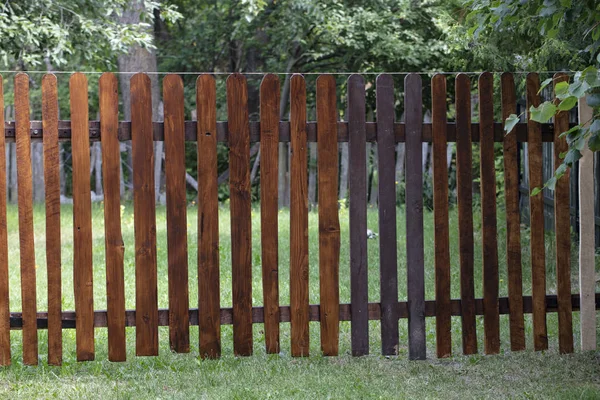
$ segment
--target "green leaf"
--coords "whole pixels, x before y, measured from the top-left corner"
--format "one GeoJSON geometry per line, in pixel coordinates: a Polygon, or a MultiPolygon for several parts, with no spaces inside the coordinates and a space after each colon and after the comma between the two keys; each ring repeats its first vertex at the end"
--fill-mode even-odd
{"type": "Polygon", "coordinates": [[[594,152],[599,151],[600,151],[600,135],[598,131],[595,132],[595,133],[591,135],[588,141],[588,146],[590,150],[594,152]]]}
{"type": "Polygon", "coordinates": [[[589,106],[593,108],[600,106],[600,94],[598,93],[591,93],[586,96],[586,102],[588,105],[589,106]]]}
{"type": "Polygon", "coordinates": [[[556,176],[552,176],[546,183],[544,186],[550,190],[554,190],[556,185],[557,179],[557,177],[556,176]]]}
{"type": "Polygon", "coordinates": [[[576,149],[570,149],[567,154],[564,160],[564,163],[570,166],[571,166],[577,161],[581,158],[582,155],[580,151],[576,149]]]}
{"type": "Polygon", "coordinates": [[[543,188],[538,187],[534,188],[531,192],[531,195],[532,197],[538,195],[541,191],[542,193],[543,188]]]}
{"type": "Polygon", "coordinates": [[[541,83],[541,85],[539,91],[536,93],[538,94],[553,81],[553,78],[549,78],[545,80],[541,83]]]}
{"type": "Polygon", "coordinates": [[[519,121],[519,117],[515,114],[511,114],[505,121],[504,129],[506,133],[510,133],[517,124],[519,121]]]}
{"type": "Polygon", "coordinates": [[[538,107],[530,106],[530,119],[537,122],[542,123],[546,122],[556,114],[557,108],[552,102],[546,101],[538,107]]]}
{"type": "Polygon", "coordinates": [[[561,111],[567,111],[571,109],[576,105],[578,100],[577,98],[573,96],[569,96],[561,101],[559,105],[558,104],[558,109],[561,111]]]}
{"type": "Polygon", "coordinates": [[[559,96],[567,95],[568,93],[569,86],[568,82],[563,81],[556,84],[554,89],[557,97],[562,98],[559,96]]]}
{"type": "Polygon", "coordinates": [[[581,129],[580,125],[575,125],[575,126],[569,129],[568,131],[563,132],[558,136],[561,138],[565,136],[569,136],[570,134],[574,133],[579,130],[581,129]]]}

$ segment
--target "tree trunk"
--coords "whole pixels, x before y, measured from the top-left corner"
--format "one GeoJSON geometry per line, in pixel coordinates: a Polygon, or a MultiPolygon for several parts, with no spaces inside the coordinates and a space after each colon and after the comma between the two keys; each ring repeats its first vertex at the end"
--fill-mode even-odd
{"type": "Polygon", "coordinates": [[[308,188],[308,192],[309,204],[312,210],[317,204],[317,143],[312,142],[308,144],[309,148],[309,167],[308,188]]]}
{"type": "Polygon", "coordinates": [[[102,154],[101,143],[97,142],[93,144],[93,149],[95,153],[95,163],[94,167],[95,173],[95,193],[99,196],[103,195],[102,174],[102,154]]]}
{"type": "Polygon", "coordinates": [[[369,203],[372,207],[376,207],[378,203],[378,168],[377,170],[378,163],[378,159],[377,146],[373,145],[370,142],[369,144],[372,148],[372,158],[371,181],[371,185],[369,203]]]}
{"type": "Polygon", "coordinates": [[[16,154],[16,143],[12,142],[10,145],[11,152],[10,165],[10,189],[11,187],[10,195],[10,199],[11,203],[18,203],[18,182],[17,177],[16,154]]]}
{"type": "Polygon", "coordinates": [[[341,154],[340,178],[339,187],[339,200],[344,200],[347,198],[348,190],[348,176],[349,164],[348,143],[339,143],[339,150],[341,154]]]}
{"type": "Polygon", "coordinates": [[[43,144],[40,142],[31,143],[32,172],[33,176],[33,201],[36,203],[40,203],[44,202],[45,196],[44,178],[43,169],[43,144]]]}
{"type": "MultiPolygon", "coordinates": [[[[119,74],[119,80],[125,120],[131,120],[131,113],[130,80],[132,75],[137,72],[153,72],[157,71],[157,62],[155,53],[136,45],[129,48],[128,52],[119,56],[118,61],[119,72],[129,72],[132,74],[119,74]]],[[[144,11],[144,2],[140,0],[132,0],[119,18],[121,23],[126,24],[140,24],[140,14],[144,11]]],[[[158,76],[154,74],[149,75],[151,83],[152,107],[152,113],[154,121],[158,120],[160,99],[160,92],[158,76]]],[[[155,146],[155,170],[162,171],[162,143],[157,150],[155,146]]],[[[126,147],[128,153],[126,158],[129,168],[131,168],[131,143],[129,140],[126,147]]],[[[155,174],[155,187],[157,178],[159,183],[161,174],[155,174]]],[[[156,196],[160,195],[158,190],[156,196]]]]}

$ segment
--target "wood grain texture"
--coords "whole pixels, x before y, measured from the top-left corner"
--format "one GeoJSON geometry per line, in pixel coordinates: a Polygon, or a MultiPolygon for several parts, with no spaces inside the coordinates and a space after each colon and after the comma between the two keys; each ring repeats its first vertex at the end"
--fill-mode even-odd
{"type": "Polygon", "coordinates": [[[348,90],[348,119],[349,141],[348,147],[350,163],[349,170],[349,214],[350,236],[350,276],[352,313],[351,334],[352,356],[359,356],[369,354],[368,297],[367,233],[367,192],[366,133],[365,83],[362,76],[355,74],[349,77],[347,82],[348,90]]]}
{"type": "Polygon", "coordinates": [[[307,159],[308,161],[306,134],[306,84],[302,75],[294,75],[291,79],[290,103],[291,171],[290,194],[290,289],[291,323],[291,350],[292,356],[309,356],[309,301],[308,218],[307,159]]]}
{"type": "Polygon", "coordinates": [[[111,73],[104,73],[99,80],[99,107],[101,126],[102,152],[102,172],[103,176],[105,239],[108,336],[108,356],[110,361],[121,362],[126,360],[125,313],[124,264],[124,243],[122,238],[120,208],[120,168],[121,161],[120,144],[118,138],[118,82],[116,76],[111,73]]]}
{"type": "MultiPolygon", "coordinates": [[[[570,168],[556,183],[554,194],[556,256],[556,268],[558,311],[559,345],[559,353],[572,353],[574,349],[571,297],[571,238],[570,215],[570,168]]],[[[569,112],[561,111],[555,117],[554,165],[556,169],[562,162],[560,155],[569,149],[565,137],[559,137],[562,133],[569,130],[569,112]]],[[[570,81],[565,73],[554,74],[554,84],[570,81]]],[[[561,100],[555,99],[557,105],[561,100]]]]}
{"type": "MultiPolygon", "coordinates": [[[[42,79],[42,120],[44,132],[43,141],[44,174],[45,192],[46,220],[46,254],[48,293],[48,365],[62,365],[62,338],[61,305],[62,301],[61,292],[61,240],[60,217],[60,184],[58,130],[58,104],[57,81],[55,75],[45,75],[42,79]]],[[[0,187],[5,187],[1,183],[0,187]]]]}
{"type": "Polygon", "coordinates": [[[472,184],[473,180],[472,171],[471,125],[471,105],[470,80],[466,74],[458,74],[455,81],[456,99],[457,167],[457,192],[459,227],[460,273],[461,293],[463,354],[477,354],[477,345],[474,294],[474,252],[472,198],[472,184]]]}
{"type": "Polygon", "coordinates": [[[205,358],[219,358],[221,353],[220,316],[219,244],[218,219],[217,154],[216,115],[216,86],[214,78],[210,75],[204,74],[199,76],[196,82],[196,98],[198,122],[197,126],[198,188],[198,267],[199,341],[200,357],[205,358]]]}
{"type": "Polygon", "coordinates": [[[450,297],[450,284],[451,280],[450,261],[449,226],[447,145],[446,130],[447,123],[446,82],[446,75],[438,74],[433,77],[431,85],[432,95],[433,173],[434,218],[435,228],[434,242],[435,246],[435,282],[436,304],[436,351],[439,358],[451,356],[452,349],[450,297]]]}
{"type": "MultiPolygon", "coordinates": [[[[579,264],[580,312],[580,339],[582,351],[593,351],[597,349],[596,326],[596,314],[595,299],[596,283],[595,260],[595,228],[594,217],[595,213],[594,206],[594,155],[586,144],[582,153],[582,157],[579,161],[579,264]]],[[[589,126],[593,115],[593,109],[588,105],[586,100],[580,100],[578,106],[579,122],[584,126],[589,126]]]]}
{"type": "Polygon", "coordinates": [[[168,272],[169,296],[169,334],[171,350],[180,353],[186,353],[190,351],[189,327],[188,259],[187,238],[187,212],[185,155],[184,98],[183,81],[179,75],[169,74],[163,80],[164,121],[165,125],[165,164],[167,219],[168,272]]]}
{"type": "Polygon", "coordinates": [[[21,296],[23,320],[23,364],[28,365],[38,365],[38,341],[36,319],[36,282],[32,196],[32,176],[31,153],[29,130],[30,115],[29,110],[29,77],[23,73],[18,73],[14,79],[15,118],[16,138],[18,195],[19,233],[20,267],[21,277],[21,296]]]}
{"type": "MultiPolygon", "coordinates": [[[[532,230],[530,235],[531,257],[532,285],[533,311],[533,325],[534,349],[538,351],[548,349],[545,296],[546,292],[546,287],[544,229],[540,229],[544,226],[544,214],[543,195],[541,192],[535,196],[529,196],[530,226],[535,226],[540,228],[532,230]]],[[[530,119],[530,106],[539,106],[540,100],[538,93],[540,85],[539,76],[535,73],[528,73],[526,82],[527,87],[528,160],[529,164],[529,188],[530,192],[535,188],[542,187],[544,183],[542,172],[542,145],[540,124],[530,119]]]]}
{"type": "Polygon", "coordinates": [[[137,73],[130,80],[131,100],[133,187],[135,237],[136,289],[136,356],[153,356],[158,355],[158,311],[157,288],[156,222],[155,207],[154,164],[154,156],[152,136],[152,109],[150,79],[146,74],[137,73]]]}
{"type": "Polygon", "coordinates": [[[423,212],[422,142],[422,88],[421,79],[418,74],[408,74],[405,79],[406,154],[406,213],[407,275],[407,291],[409,312],[408,321],[409,349],[409,359],[426,359],[425,298],[424,247],[423,212]]]}
{"type": "Polygon", "coordinates": [[[377,76],[376,85],[377,150],[378,158],[379,237],[380,273],[381,313],[381,342],[383,355],[398,355],[399,332],[398,321],[399,321],[397,305],[398,298],[397,243],[396,220],[396,195],[395,172],[391,166],[395,165],[394,114],[394,86],[392,76],[385,74],[377,76]]]}
{"type": "MultiPolygon", "coordinates": [[[[506,257],[508,281],[508,293],[510,309],[510,333],[511,351],[520,351],[526,349],[523,307],[522,272],[520,221],[519,198],[519,168],[517,155],[518,151],[516,134],[516,130],[514,127],[505,137],[503,145],[505,193],[506,227],[506,257]]],[[[515,85],[513,75],[509,73],[504,73],[501,78],[502,100],[502,117],[504,121],[512,114],[516,114],[516,102],[515,85]]]]}
{"type": "Polygon", "coordinates": [[[487,71],[480,75],[478,84],[479,100],[480,142],[480,182],[482,225],[483,290],[484,300],[484,349],[486,354],[497,354],[500,350],[500,326],[498,306],[499,286],[498,260],[496,200],[496,176],[493,131],[494,116],[493,91],[493,75],[487,71]]]}
{"type": "Polygon", "coordinates": [[[77,315],[76,344],[78,361],[93,361],[95,356],[93,318],[94,314],[93,301],[93,275],[91,201],[90,170],[90,147],[88,125],[88,84],[86,76],[81,73],[74,73],[70,79],[70,99],[72,134],[73,194],[73,229],[75,306],[77,315]]]}
{"type": "MultiPolygon", "coordinates": [[[[278,165],[280,102],[280,89],[278,77],[273,74],[267,74],[263,79],[260,89],[260,98],[261,140],[260,144],[261,234],[263,292],[265,312],[265,341],[267,354],[278,354],[280,349],[278,270],[279,257],[278,248],[278,165]]],[[[294,355],[294,326],[296,321],[292,321],[292,355],[294,355]]],[[[289,282],[291,291],[294,284],[293,280],[289,282]]],[[[294,306],[294,299],[292,295],[290,305],[294,306]]],[[[294,192],[292,187],[292,205],[294,192]]],[[[291,277],[295,273],[290,270],[291,277]]],[[[291,261],[293,266],[294,260],[292,256],[291,261]]],[[[292,119],[294,111],[292,108],[292,119]]],[[[306,303],[308,308],[308,297],[306,303]]]]}
{"type": "Polygon", "coordinates": [[[339,277],[340,231],[338,209],[338,164],[336,84],[333,76],[325,74],[317,78],[317,91],[318,157],[318,202],[319,224],[319,265],[321,349],[325,356],[334,356],[338,354],[339,344],[339,277]]]}
{"type": "MultiPolygon", "coordinates": [[[[7,197],[6,172],[6,157],[5,136],[0,134],[0,366],[7,366],[11,364],[10,331],[10,309],[9,286],[8,251],[7,197]]],[[[4,94],[3,79],[0,74],[0,111],[4,109],[4,94]]],[[[0,112],[0,127],[4,126],[5,122],[4,117],[4,111],[0,112]]]]}
{"type": "Polygon", "coordinates": [[[227,99],[229,142],[231,231],[232,271],[234,324],[234,353],[238,356],[252,356],[253,345],[252,322],[252,273],[251,238],[250,147],[250,141],[248,107],[248,95],[246,78],[241,74],[237,73],[229,76],[227,80],[227,99]]]}

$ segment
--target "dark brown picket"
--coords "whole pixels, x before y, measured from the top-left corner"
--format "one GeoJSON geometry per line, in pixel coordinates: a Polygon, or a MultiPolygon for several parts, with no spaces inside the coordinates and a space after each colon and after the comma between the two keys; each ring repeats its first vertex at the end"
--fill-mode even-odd
{"type": "Polygon", "coordinates": [[[352,356],[359,356],[369,354],[368,317],[368,277],[367,254],[367,216],[366,147],[365,83],[362,76],[355,74],[350,76],[347,83],[348,87],[348,128],[349,142],[348,147],[350,163],[349,170],[349,214],[350,236],[350,286],[352,311],[351,318],[351,334],[352,356]]]}
{"type": "Polygon", "coordinates": [[[383,74],[377,77],[376,84],[377,147],[378,161],[379,237],[380,265],[381,319],[381,342],[383,355],[394,355],[398,353],[399,333],[397,251],[396,210],[396,189],[394,168],[388,168],[395,163],[394,112],[394,85],[391,75],[383,74]]]}
{"type": "Polygon", "coordinates": [[[18,193],[19,233],[20,267],[21,279],[21,295],[23,322],[22,330],[23,338],[23,363],[27,365],[38,365],[38,342],[36,316],[36,280],[34,242],[32,194],[32,173],[29,126],[30,122],[29,105],[29,76],[23,73],[18,73],[14,79],[15,119],[17,166],[18,193]]]}
{"type": "Polygon", "coordinates": [[[108,329],[108,356],[110,361],[126,361],[125,313],[124,264],[124,243],[122,238],[120,208],[120,174],[121,156],[118,135],[118,82],[116,76],[111,73],[104,73],[99,80],[99,105],[101,128],[102,160],[103,187],[104,193],[105,250],[106,254],[107,321],[108,329]]]}
{"type": "Polygon", "coordinates": [[[92,233],[90,171],[88,100],[88,84],[86,76],[81,73],[74,73],[70,79],[70,98],[72,141],[73,218],[74,278],[76,320],[77,327],[76,332],[77,361],[93,361],[95,356],[94,333],[93,280],[92,233]]]}
{"type": "Polygon", "coordinates": [[[478,84],[479,100],[480,148],[480,178],[482,222],[482,243],[483,277],[484,331],[484,349],[486,354],[497,354],[500,350],[500,334],[498,301],[499,291],[498,258],[497,231],[496,198],[496,178],[494,144],[494,115],[493,92],[493,74],[485,72],[480,75],[478,84]]]}
{"type": "MultiPolygon", "coordinates": [[[[3,133],[0,137],[0,366],[5,366],[10,365],[11,361],[10,334],[10,312],[9,289],[8,249],[7,203],[6,168],[5,136],[3,133]]],[[[0,110],[5,110],[4,109],[3,79],[0,75],[0,110]]],[[[4,116],[4,112],[0,111],[0,123],[0,127],[4,127],[5,121],[4,116]]]]}
{"type": "Polygon", "coordinates": [[[530,235],[531,257],[532,287],[533,321],[534,349],[538,351],[548,349],[548,344],[546,318],[546,304],[545,300],[546,290],[545,255],[544,232],[544,211],[543,196],[541,192],[532,197],[531,192],[534,188],[541,188],[544,182],[543,178],[542,157],[542,140],[540,124],[530,119],[530,106],[538,107],[540,103],[539,89],[540,85],[538,73],[528,73],[527,78],[527,109],[528,139],[529,185],[530,226],[539,228],[532,229],[530,235]]]}
{"type": "Polygon", "coordinates": [[[408,74],[405,79],[406,159],[406,213],[407,273],[408,319],[409,359],[426,359],[425,302],[424,255],[423,204],[422,153],[422,88],[421,79],[418,74],[408,74]]]}
{"type": "MultiPolygon", "coordinates": [[[[514,128],[504,137],[503,145],[506,215],[506,232],[508,289],[510,320],[510,331],[511,351],[525,350],[525,340],[522,287],[521,247],[519,197],[519,173],[518,166],[516,129],[514,128]]],[[[512,74],[504,73],[501,78],[502,92],[502,116],[504,121],[512,114],[516,114],[516,100],[514,79],[512,74]]]]}
{"type": "Polygon", "coordinates": [[[306,123],[306,84],[302,75],[295,75],[291,77],[290,106],[291,171],[290,194],[290,266],[291,350],[292,356],[309,356],[309,296],[308,289],[309,285],[308,236],[307,148],[306,123]]]}
{"type": "Polygon", "coordinates": [[[229,143],[230,181],[231,235],[233,296],[233,313],[234,353],[238,356],[252,356],[253,343],[252,324],[252,269],[251,246],[251,204],[250,181],[250,140],[248,106],[248,95],[246,78],[241,74],[237,73],[229,76],[227,80],[227,98],[229,143]]]}
{"type": "Polygon", "coordinates": [[[339,268],[340,246],[340,230],[338,210],[338,161],[336,84],[333,76],[326,74],[317,77],[317,99],[318,173],[319,250],[319,267],[321,348],[324,355],[333,356],[338,354],[339,342],[339,268]]]}
{"type": "Polygon", "coordinates": [[[132,159],[133,165],[133,189],[135,236],[136,290],[136,355],[141,356],[153,356],[158,355],[158,314],[156,228],[154,172],[154,161],[152,119],[151,84],[148,75],[141,73],[137,73],[130,80],[131,102],[132,159]]]}
{"type": "Polygon", "coordinates": [[[435,249],[435,282],[436,304],[436,340],[437,356],[441,358],[451,356],[451,329],[450,260],[448,194],[447,136],[446,76],[438,73],[432,80],[432,136],[434,200],[434,215],[435,233],[434,237],[435,249]]]}
{"type": "Polygon", "coordinates": [[[170,346],[173,351],[180,353],[190,352],[189,327],[188,259],[187,242],[187,212],[185,156],[185,137],[184,98],[183,81],[179,75],[169,74],[163,79],[165,159],[167,238],[168,256],[169,328],[170,346]]]}
{"type": "Polygon", "coordinates": [[[471,136],[471,97],[469,77],[465,74],[458,74],[456,78],[456,127],[457,167],[457,192],[459,227],[459,246],[461,294],[462,336],[464,354],[472,354],[477,353],[477,347],[474,288],[474,248],[472,202],[472,159],[471,136]]]}
{"type": "MultiPolygon", "coordinates": [[[[570,194],[570,184],[569,179],[570,169],[557,181],[554,193],[555,229],[556,251],[556,268],[559,336],[559,352],[564,353],[572,353],[574,349],[572,315],[571,292],[571,259],[570,194]]],[[[560,155],[569,149],[565,137],[559,137],[564,132],[569,131],[569,115],[567,111],[561,111],[555,116],[554,131],[554,159],[556,169],[562,162],[560,155]]],[[[565,73],[554,74],[554,87],[560,82],[568,82],[569,78],[565,73]]],[[[560,104],[558,98],[555,103],[560,104]]]]}
{"type": "Polygon", "coordinates": [[[42,106],[43,144],[46,218],[46,253],[48,292],[48,365],[62,365],[62,356],[61,273],[60,194],[59,150],[58,137],[58,104],[57,81],[55,75],[45,75],[42,79],[42,106]]]}
{"type": "MultiPolygon", "coordinates": [[[[262,269],[265,324],[265,342],[267,354],[276,354],[280,352],[278,258],[278,167],[280,86],[278,77],[273,74],[268,74],[262,80],[260,90],[260,141],[261,231],[262,269]]],[[[294,355],[294,333],[295,321],[292,319],[292,355],[294,355]]],[[[293,275],[294,258],[292,257],[290,274],[293,275]]],[[[292,294],[290,306],[294,307],[294,298],[292,294]]],[[[293,278],[290,283],[291,293],[294,283],[293,278]]],[[[293,200],[294,191],[293,186],[291,191],[293,200]]],[[[292,81],[292,97],[293,95],[294,84],[292,81]]]]}
{"type": "Polygon", "coordinates": [[[203,358],[218,358],[221,354],[220,321],[220,289],[219,266],[218,198],[217,175],[216,87],[215,79],[210,75],[204,74],[198,77],[196,84],[197,124],[197,149],[198,165],[197,169],[198,183],[198,300],[199,343],[200,355],[203,358]]]}

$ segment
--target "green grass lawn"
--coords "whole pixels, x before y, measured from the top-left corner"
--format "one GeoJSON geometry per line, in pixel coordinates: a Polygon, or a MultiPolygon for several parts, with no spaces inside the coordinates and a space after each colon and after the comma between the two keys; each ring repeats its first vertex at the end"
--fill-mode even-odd
{"type": "MultiPolygon", "coordinates": [[[[557,314],[548,314],[549,350],[543,354],[529,351],[511,354],[509,350],[508,316],[501,316],[501,344],[503,353],[498,356],[461,356],[460,318],[453,318],[453,351],[457,356],[444,360],[435,359],[435,319],[427,318],[428,361],[407,362],[407,322],[401,319],[399,357],[380,357],[379,322],[370,321],[371,357],[350,358],[350,323],[340,323],[340,357],[326,358],[320,356],[318,323],[311,323],[311,358],[295,360],[289,356],[290,342],[289,323],[282,324],[281,337],[282,353],[275,356],[265,354],[262,324],[254,325],[254,356],[242,359],[233,358],[231,325],[222,327],[223,358],[215,361],[198,360],[198,327],[191,327],[191,354],[171,354],[168,343],[168,328],[160,327],[160,357],[135,357],[135,328],[127,328],[128,361],[124,364],[107,362],[107,333],[105,328],[96,329],[96,362],[75,363],[75,330],[63,330],[64,367],[50,367],[46,365],[47,344],[45,331],[40,331],[40,366],[24,367],[21,362],[21,333],[15,330],[11,333],[13,365],[0,370],[0,398],[255,398],[306,397],[329,398],[368,397],[382,398],[449,397],[600,398],[600,353],[578,353],[567,356],[557,355],[557,314]]],[[[94,204],[93,209],[94,244],[94,309],[106,309],[106,291],[102,204],[94,204]]],[[[72,209],[66,206],[62,208],[63,310],[74,310],[72,276],[72,209]]],[[[121,213],[125,246],[125,284],[127,308],[135,308],[134,237],[132,206],[126,206],[121,213]]],[[[20,289],[17,208],[9,205],[9,253],[11,311],[20,311],[20,289]]],[[[230,218],[226,207],[221,207],[220,215],[221,306],[231,306],[230,218]]],[[[45,221],[43,206],[35,206],[35,216],[38,310],[46,310],[45,221]]],[[[166,224],[165,208],[158,208],[157,213],[158,291],[159,307],[168,308],[166,224]]],[[[283,210],[280,214],[280,304],[289,304],[289,213],[283,210]]],[[[197,307],[197,240],[196,209],[190,206],[188,213],[190,307],[197,307]]],[[[340,213],[342,237],[340,272],[340,297],[342,302],[350,302],[348,212],[344,208],[340,213]]],[[[260,246],[260,215],[256,207],[253,212],[253,305],[262,306],[260,246]]],[[[434,270],[433,213],[425,212],[425,274],[427,299],[434,299],[434,270]]],[[[310,303],[319,303],[317,213],[310,213],[310,303]]],[[[403,209],[398,209],[398,255],[400,300],[406,300],[405,220],[403,209]]],[[[458,229],[458,213],[451,211],[452,297],[459,298],[458,229]]],[[[369,240],[369,301],[379,302],[378,240],[369,240]]],[[[500,296],[507,296],[505,237],[505,221],[499,210],[499,226],[500,296]]],[[[475,210],[476,272],[476,296],[482,296],[480,214],[475,210]]],[[[531,294],[527,228],[522,233],[524,293],[531,294]]],[[[548,293],[555,293],[553,236],[547,235],[548,293]]],[[[577,291],[577,256],[574,248],[572,271],[573,292],[577,291]]],[[[377,232],[377,211],[369,210],[368,227],[377,232]]],[[[526,315],[527,348],[532,348],[531,316],[526,315]]],[[[479,349],[483,350],[483,318],[478,316],[479,349]]],[[[576,348],[579,342],[578,312],[573,317],[576,348]]]]}

